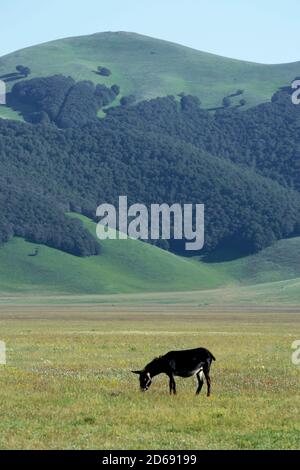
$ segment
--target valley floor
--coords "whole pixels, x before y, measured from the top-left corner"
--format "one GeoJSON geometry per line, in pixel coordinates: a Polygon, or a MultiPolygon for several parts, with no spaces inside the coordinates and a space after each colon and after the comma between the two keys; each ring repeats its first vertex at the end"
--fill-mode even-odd
{"type": "Polygon", "coordinates": [[[7,449],[267,449],[300,449],[299,398],[299,366],[293,365],[291,358],[293,341],[300,338],[299,312],[292,308],[282,309],[229,308],[224,311],[220,308],[202,309],[196,305],[107,305],[45,305],[17,306],[1,304],[0,309],[0,340],[5,341],[7,348],[7,365],[0,367],[0,449],[7,449]],[[147,394],[140,393],[136,377],[129,370],[142,367],[154,357],[173,349],[191,348],[203,345],[213,352],[217,359],[212,368],[212,397],[207,399],[204,388],[200,396],[194,396],[196,385],[194,379],[177,379],[177,397],[168,396],[168,380],[165,376],[157,377],[147,394]]]}

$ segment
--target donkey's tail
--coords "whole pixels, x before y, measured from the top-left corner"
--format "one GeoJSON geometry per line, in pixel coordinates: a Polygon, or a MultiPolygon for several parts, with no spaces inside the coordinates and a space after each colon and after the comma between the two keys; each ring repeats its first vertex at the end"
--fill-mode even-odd
{"type": "Polygon", "coordinates": [[[216,359],[213,354],[209,351],[208,351],[213,361],[216,361],[216,359]]]}

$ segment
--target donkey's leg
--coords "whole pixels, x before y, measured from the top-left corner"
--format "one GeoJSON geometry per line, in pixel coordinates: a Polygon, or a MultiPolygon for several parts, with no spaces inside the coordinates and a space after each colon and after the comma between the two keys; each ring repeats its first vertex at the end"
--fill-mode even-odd
{"type": "Polygon", "coordinates": [[[175,396],[177,392],[176,389],[176,384],[174,378],[173,379],[173,392],[175,396]]]}
{"type": "Polygon", "coordinates": [[[201,371],[196,374],[198,382],[198,387],[196,391],[196,395],[200,394],[203,384],[202,371],[201,371]]]}
{"type": "Polygon", "coordinates": [[[173,385],[173,383],[172,376],[169,376],[169,389],[170,395],[172,395],[173,385]]]}
{"type": "Polygon", "coordinates": [[[175,396],[176,392],[176,385],[173,374],[170,374],[169,377],[169,386],[170,394],[174,393],[175,396]]]}
{"type": "Polygon", "coordinates": [[[211,382],[209,374],[209,368],[204,368],[204,370],[203,371],[206,379],[207,385],[207,397],[211,396],[210,395],[211,387],[211,382]]]}

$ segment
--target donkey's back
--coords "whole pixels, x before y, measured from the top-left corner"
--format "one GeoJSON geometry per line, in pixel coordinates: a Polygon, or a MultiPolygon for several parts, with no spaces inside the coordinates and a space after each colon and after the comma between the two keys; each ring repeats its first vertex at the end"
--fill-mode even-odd
{"type": "Polygon", "coordinates": [[[197,348],[195,349],[172,351],[169,352],[160,358],[168,364],[174,376],[188,377],[197,374],[201,371],[207,370],[209,373],[210,366],[212,361],[216,360],[211,352],[204,348],[197,348]]]}

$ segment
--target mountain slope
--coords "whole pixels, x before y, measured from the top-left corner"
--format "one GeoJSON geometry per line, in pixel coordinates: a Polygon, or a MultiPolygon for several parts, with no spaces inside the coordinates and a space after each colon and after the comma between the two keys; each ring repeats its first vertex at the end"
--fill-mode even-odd
{"type": "MultiPolygon", "coordinates": [[[[172,204],[176,202],[206,205],[205,226],[205,253],[211,252],[220,245],[242,245],[244,253],[254,252],[269,245],[275,239],[286,238],[300,232],[300,194],[259,175],[251,169],[242,168],[223,159],[212,156],[192,146],[164,135],[128,127],[121,122],[103,120],[92,125],[62,131],[51,125],[32,125],[0,120],[0,223],[0,233],[4,242],[14,235],[77,255],[86,256],[95,254],[96,248],[88,236],[78,227],[66,220],[63,213],[71,209],[93,219],[99,204],[103,202],[116,204],[119,195],[127,195],[129,205],[137,202],[146,204],[148,209],[153,202],[172,204]]],[[[182,253],[184,246],[182,241],[170,240],[169,245],[171,251],[182,253]]]]}
{"type": "MultiPolygon", "coordinates": [[[[177,256],[148,244],[134,240],[110,240],[102,241],[102,255],[86,258],[79,258],[42,245],[37,256],[33,256],[36,246],[19,238],[15,238],[0,248],[0,292],[2,297],[6,294],[50,295],[69,294],[83,295],[88,294],[112,294],[158,292],[171,292],[204,291],[198,298],[203,302],[215,303],[220,296],[214,289],[221,287],[224,291],[224,300],[245,303],[255,294],[263,302],[264,292],[268,293],[270,303],[273,295],[285,296],[288,304],[289,286],[293,289],[293,299],[297,299],[298,282],[292,280],[300,277],[300,238],[278,241],[272,246],[255,255],[227,262],[206,263],[177,256]],[[259,283],[256,288],[250,286],[259,283]],[[241,284],[248,287],[240,288],[241,284]],[[205,292],[211,288],[211,293],[205,292]]],[[[91,234],[95,234],[95,224],[84,217],[75,215],[81,219],[91,234]]],[[[197,298],[196,292],[189,298],[186,293],[182,295],[186,302],[193,301],[197,298]]]]}
{"type": "MultiPolygon", "coordinates": [[[[32,73],[31,77],[58,74],[70,75],[77,80],[91,80],[96,83],[117,84],[121,86],[121,93],[125,95],[134,94],[139,99],[145,99],[184,92],[199,96],[205,107],[218,106],[225,95],[232,94],[238,89],[245,89],[245,98],[250,106],[269,99],[278,88],[292,81],[299,72],[299,63],[272,65],[259,64],[230,59],[199,51],[176,44],[132,33],[122,32],[106,32],[92,35],[62,39],[20,50],[0,58],[0,78],[15,71],[16,65],[20,64],[31,67],[32,73]],[[106,78],[95,74],[98,65],[107,67],[112,71],[112,75],[106,78]]],[[[8,89],[15,82],[7,81],[8,89]]]]}
{"type": "Polygon", "coordinates": [[[193,145],[209,154],[223,158],[243,167],[247,166],[266,177],[275,180],[284,186],[300,191],[300,149],[298,136],[300,119],[300,106],[295,106],[291,101],[292,88],[287,86],[275,93],[270,101],[247,109],[243,111],[241,106],[234,106],[212,113],[199,106],[198,99],[191,96],[185,96],[180,99],[180,103],[170,96],[141,102],[128,108],[119,106],[107,110],[106,122],[115,128],[122,122],[141,130],[146,129],[156,134],[164,134],[193,145]]]}

